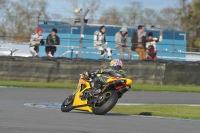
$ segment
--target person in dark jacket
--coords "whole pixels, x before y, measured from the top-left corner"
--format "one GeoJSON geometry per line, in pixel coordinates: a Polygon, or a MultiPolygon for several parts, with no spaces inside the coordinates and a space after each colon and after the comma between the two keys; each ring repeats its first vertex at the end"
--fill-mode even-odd
{"type": "Polygon", "coordinates": [[[117,59],[115,59],[110,62],[110,66],[109,66],[105,68],[98,68],[90,71],[86,71],[83,73],[84,77],[88,79],[89,78],[93,79],[90,82],[92,86],[90,87],[93,87],[89,90],[93,96],[94,95],[97,94],[101,92],[101,86],[104,85],[109,77],[118,77],[123,78],[121,77],[126,77],[126,72],[122,69],[122,65],[123,65],[121,60],[117,59]]]}
{"type": "Polygon", "coordinates": [[[54,45],[60,45],[60,38],[56,35],[57,33],[57,29],[53,28],[51,34],[49,34],[46,40],[46,46],[45,50],[48,57],[50,57],[54,56],[54,54],[56,51],[56,46],[54,45]]]}
{"type": "Polygon", "coordinates": [[[133,33],[132,37],[131,38],[132,48],[131,46],[132,51],[136,51],[138,53],[140,61],[141,60],[147,59],[146,58],[145,48],[146,40],[146,32],[144,31],[144,27],[141,25],[138,26],[138,31],[133,33]]]}

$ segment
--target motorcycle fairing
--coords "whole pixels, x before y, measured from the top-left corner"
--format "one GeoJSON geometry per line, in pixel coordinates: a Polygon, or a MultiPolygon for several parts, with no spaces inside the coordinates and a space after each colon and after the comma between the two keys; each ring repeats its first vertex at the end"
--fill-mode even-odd
{"type": "Polygon", "coordinates": [[[80,96],[85,90],[90,89],[90,85],[89,82],[85,81],[87,80],[81,79],[80,78],[78,87],[81,87],[81,84],[84,84],[86,87],[85,88],[81,90],[82,89],[78,89],[75,95],[75,98],[72,106],[76,107],[77,105],[78,107],[74,109],[77,110],[81,110],[85,111],[92,112],[91,108],[88,106],[87,107],[88,100],[81,100],[80,96]],[[79,107],[79,106],[83,106],[84,107],[79,107]]]}

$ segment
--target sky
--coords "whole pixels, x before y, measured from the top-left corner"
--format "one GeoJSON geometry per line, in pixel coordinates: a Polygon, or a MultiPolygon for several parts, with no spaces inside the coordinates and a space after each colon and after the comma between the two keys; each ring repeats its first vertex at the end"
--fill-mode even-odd
{"type": "MultiPolygon", "coordinates": [[[[102,4],[101,7],[102,7],[98,13],[96,14],[98,18],[102,12],[110,7],[116,6],[117,7],[122,9],[123,8],[129,5],[129,2],[132,1],[142,2],[144,8],[150,8],[154,9],[158,11],[166,7],[177,7],[178,5],[178,0],[100,0],[102,4]]],[[[68,0],[46,0],[49,4],[47,11],[51,14],[60,14],[65,18],[72,18],[74,17],[72,13],[69,13],[69,10],[72,11],[68,8],[71,8],[66,1],[68,0]]],[[[86,0],[77,0],[80,1],[80,4],[84,2],[86,0]]],[[[18,1],[16,0],[11,0],[14,1],[18,1]]],[[[193,0],[189,0],[187,1],[191,1],[193,0]]]]}
{"type": "MultiPolygon", "coordinates": [[[[171,6],[171,7],[175,7],[178,6],[178,0],[101,0],[102,5],[102,9],[100,11],[97,15],[98,15],[104,10],[110,7],[117,6],[115,7],[122,8],[128,6],[130,1],[135,1],[142,2],[144,8],[152,8],[158,11],[163,8],[171,6]]],[[[47,11],[51,13],[59,13],[63,15],[63,17],[73,17],[73,14],[67,13],[69,6],[66,0],[47,0],[49,4],[49,7],[47,11]]],[[[81,4],[84,0],[79,0],[81,4]]]]}

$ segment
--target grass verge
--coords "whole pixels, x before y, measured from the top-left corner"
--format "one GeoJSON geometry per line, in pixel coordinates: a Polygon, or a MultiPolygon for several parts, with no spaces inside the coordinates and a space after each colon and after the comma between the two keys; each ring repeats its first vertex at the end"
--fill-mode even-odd
{"type": "Polygon", "coordinates": [[[191,119],[195,119],[200,120],[200,107],[198,106],[191,106],[173,105],[134,105],[132,106],[116,106],[110,111],[112,112],[122,114],[136,115],[151,116],[156,116],[167,117],[176,118],[191,119]]]}
{"type": "Polygon", "coordinates": [[[172,86],[174,85],[160,85],[144,84],[133,84],[132,86],[132,90],[137,91],[162,91],[177,92],[200,92],[200,86],[186,85],[172,86]]]}
{"type": "MultiPolygon", "coordinates": [[[[161,85],[143,84],[133,84],[132,86],[132,90],[135,91],[153,91],[157,92],[161,91],[178,92],[200,92],[200,86],[193,86],[189,85],[183,86],[179,86],[161,85]]],[[[37,88],[53,88],[66,89],[64,88],[71,89],[75,89],[77,87],[77,83],[58,83],[52,82],[54,83],[38,82],[33,82],[15,81],[0,81],[0,86],[5,86],[20,87],[37,88]]]]}
{"type": "Polygon", "coordinates": [[[78,86],[77,85],[76,83],[56,83],[52,82],[54,83],[39,82],[32,82],[16,81],[0,81],[0,86],[16,87],[21,87],[36,88],[53,88],[64,89],[68,88],[66,89],[74,89],[78,86]]]}

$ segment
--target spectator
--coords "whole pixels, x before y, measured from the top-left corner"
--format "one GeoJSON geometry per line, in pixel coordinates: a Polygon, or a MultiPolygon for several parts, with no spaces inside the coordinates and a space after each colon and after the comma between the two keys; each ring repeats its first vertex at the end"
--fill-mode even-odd
{"type": "Polygon", "coordinates": [[[116,48],[118,51],[120,55],[120,59],[124,59],[124,57],[123,52],[127,52],[128,54],[128,59],[131,60],[132,52],[130,48],[128,46],[127,48],[128,40],[128,32],[126,27],[122,27],[119,32],[116,33],[115,38],[115,42],[116,48]]]}
{"type": "Polygon", "coordinates": [[[157,59],[156,54],[157,56],[156,44],[157,42],[161,42],[163,38],[162,35],[162,31],[160,31],[160,35],[158,40],[158,38],[153,38],[153,33],[151,32],[148,33],[148,37],[146,41],[146,47],[148,55],[147,59],[154,60],[156,60],[157,59]]]}
{"type": "Polygon", "coordinates": [[[60,38],[56,35],[57,33],[57,29],[53,28],[51,34],[49,34],[46,40],[46,46],[45,50],[48,57],[50,57],[54,56],[54,54],[56,51],[56,46],[54,45],[60,45],[60,38]]]}
{"type": "Polygon", "coordinates": [[[100,49],[101,58],[104,59],[105,57],[104,51],[107,51],[108,59],[111,60],[112,58],[112,52],[110,48],[109,49],[108,44],[106,38],[106,33],[105,35],[106,28],[105,26],[101,26],[100,29],[100,30],[95,31],[94,34],[94,45],[99,51],[100,49]]]}
{"type": "Polygon", "coordinates": [[[142,60],[146,59],[145,46],[146,36],[146,32],[144,32],[144,26],[140,25],[138,27],[138,31],[133,33],[131,40],[132,46],[131,48],[132,50],[137,52],[139,56],[139,59],[142,60]]]}
{"type": "Polygon", "coordinates": [[[36,33],[35,32],[32,36],[31,34],[30,45],[30,51],[33,57],[38,57],[39,47],[40,44],[44,45],[43,37],[42,34],[43,30],[41,28],[37,28],[36,33]]]}

